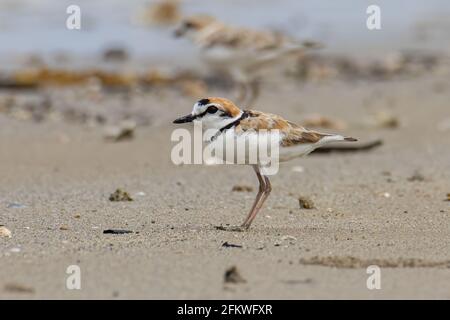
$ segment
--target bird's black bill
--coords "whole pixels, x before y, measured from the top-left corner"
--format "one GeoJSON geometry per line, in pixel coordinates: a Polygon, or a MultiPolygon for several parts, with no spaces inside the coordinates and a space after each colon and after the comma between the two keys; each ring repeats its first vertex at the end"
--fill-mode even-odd
{"type": "Polygon", "coordinates": [[[184,116],[177,119],[172,122],[176,124],[184,123],[193,122],[191,121],[195,120],[196,116],[190,114],[185,116],[184,116]]]}

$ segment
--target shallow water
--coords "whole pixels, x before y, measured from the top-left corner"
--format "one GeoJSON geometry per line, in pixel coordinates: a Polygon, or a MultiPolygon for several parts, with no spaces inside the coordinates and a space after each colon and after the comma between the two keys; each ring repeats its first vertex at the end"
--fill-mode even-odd
{"type": "MultiPolygon", "coordinates": [[[[300,39],[315,39],[325,43],[329,52],[376,55],[405,48],[420,48],[446,50],[450,49],[450,42],[445,33],[450,29],[450,2],[443,0],[420,1],[380,0],[375,2],[381,7],[382,30],[370,31],[366,28],[366,7],[375,1],[356,1],[272,0],[187,0],[182,2],[182,11],[187,14],[198,13],[210,13],[228,22],[242,25],[277,29],[282,30],[300,39]]],[[[75,56],[97,54],[107,47],[118,46],[127,48],[134,57],[163,57],[167,59],[180,56],[180,51],[188,55],[193,52],[188,43],[172,38],[170,28],[159,28],[139,25],[135,23],[137,13],[150,1],[131,0],[127,1],[115,0],[5,0],[0,2],[0,54],[2,58],[32,53],[47,55],[59,52],[65,52],[75,56]],[[65,24],[67,16],[66,9],[69,4],[78,4],[82,11],[82,29],[78,31],[66,29],[65,24]]]]}

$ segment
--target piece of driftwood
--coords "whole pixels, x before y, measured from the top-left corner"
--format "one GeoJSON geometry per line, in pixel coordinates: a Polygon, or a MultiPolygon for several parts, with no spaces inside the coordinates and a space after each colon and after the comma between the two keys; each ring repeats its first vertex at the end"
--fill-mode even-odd
{"type": "Polygon", "coordinates": [[[313,151],[312,154],[326,153],[333,152],[353,152],[368,151],[374,148],[381,146],[384,142],[380,139],[376,139],[371,141],[365,142],[357,142],[346,144],[330,144],[330,145],[319,148],[313,151]]]}
{"type": "Polygon", "coordinates": [[[39,85],[30,83],[30,84],[23,83],[19,83],[12,81],[6,81],[0,80],[0,90],[34,90],[38,89],[38,86],[39,85]]]}

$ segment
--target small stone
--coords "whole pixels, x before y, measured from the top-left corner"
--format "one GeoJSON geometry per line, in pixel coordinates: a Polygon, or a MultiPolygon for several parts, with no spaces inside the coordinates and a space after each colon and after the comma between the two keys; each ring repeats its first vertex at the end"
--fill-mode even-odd
{"type": "Polygon", "coordinates": [[[2,225],[0,225],[0,237],[4,237],[11,238],[12,236],[12,235],[11,231],[4,226],[2,225]]]}
{"type": "Polygon", "coordinates": [[[75,216],[74,214],[74,218],[78,218],[77,219],[81,218],[81,215],[80,214],[76,214],[75,216]]]}
{"type": "Polygon", "coordinates": [[[16,209],[26,208],[26,206],[22,204],[18,203],[9,203],[7,206],[7,208],[16,208],[14,209],[18,208],[16,209]]]}
{"type": "Polygon", "coordinates": [[[12,293],[34,293],[34,289],[30,287],[27,287],[23,285],[15,283],[7,283],[4,288],[5,291],[12,293]]]}
{"type": "Polygon", "coordinates": [[[62,227],[61,225],[59,229],[65,231],[63,230],[68,230],[69,229],[67,225],[62,225],[62,227]]]}
{"type": "Polygon", "coordinates": [[[224,278],[224,282],[227,283],[235,283],[233,284],[241,283],[245,283],[246,281],[240,274],[238,271],[236,266],[233,266],[231,267],[225,271],[224,278]]]}
{"type": "Polygon", "coordinates": [[[294,172],[303,173],[305,171],[304,167],[300,166],[295,166],[290,169],[294,172]]]}
{"type": "Polygon", "coordinates": [[[450,201],[450,193],[447,193],[446,197],[447,195],[447,197],[446,201],[450,201]]]}
{"type": "Polygon", "coordinates": [[[411,182],[417,181],[421,181],[420,182],[425,180],[425,177],[420,173],[416,171],[412,176],[408,177],[408,179],[407,180],[411,182]]]}
{"type": "Polygon", "coordinates": [[[386,192],[382,194],[384,195],[383,196],[386,198],[390,198],[391,197],[390,193],[386,192]]]}
{"type": "Polygon", "coordinates": [[[301,196],[298,199],[300,208],[303,209],[314,209],[315,207],[313,202],[310,198],[301,196]]]}
{"type": "Polygon", "coordinates": [[[120,189],[117,189],[115,192],[110,195],[109,200],[114,202],[121,201],[132,201],[134,200],[130,197],[129,193],[120,189]]]}
{"type": "Polygon", "coordinates": [[[397,128],[400,126],[400,122],[398,118],[386,111],[379,111],[375,116],[374,122],[375,122],[376,127],[383,128],[388,128],[392,129],[397,128]]]}

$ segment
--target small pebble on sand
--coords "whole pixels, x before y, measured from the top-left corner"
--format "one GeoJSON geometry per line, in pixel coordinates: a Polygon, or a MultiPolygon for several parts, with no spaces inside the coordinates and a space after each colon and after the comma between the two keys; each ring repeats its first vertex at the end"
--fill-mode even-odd
{"type": "Polygon", "coordinates": [[[420,182],[425,181],[425,178],[420,172],[416,171],[412,176],[408,177],[408,179],[407,180],[411,182],[415,182],[416,181],[420,182]]]}
{"type": "Polygon", "coordinates": [[[235,283],[233,284],[241,283],[245,283],[246,281],[240,274],[236,266],[233,266],[231,267],[225,271],[224,278],[224,282],[227,283],[235,283]]]}
{"type": "Polygon", "coordinates": [[[2,225],[0,225],[0,237],[4,237],[11,238],[12,236],[12,235],[11,231],[4,226],[2,225]]]}
{"type": "Polygon", "coordinates": [[[133,201],[133,200],[129,194],[129,193],[120,189],[117,189],[115,192],[110,195],[109,200],[114,202],[121,201],[133,201]]]}
{"type": "Polygon", "coordinates": [[[314,203],[313,202],[310,198],[301,196],[298,199],[300,208],[303,209],[314,209],[315,207],[314,203]]]}
{"type": "Polygon", "coordinates": [[[253,188],[249,186],[241,185],[235,185],[234,187],[233,185],[232,191],[237,192],[252,192],[253,190],[253,188]]]}
{"type": "Polygon", "coordinates": [[[7,208],[12,208],[17,209],[26,208],[26,206],[22,204],[18,203],[9,203],[7,206],[7,208]]]}

